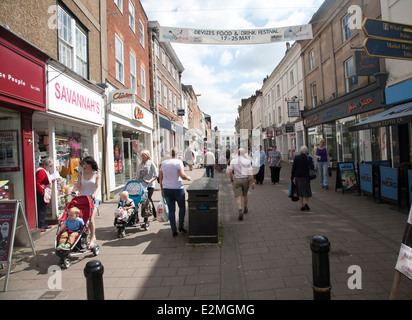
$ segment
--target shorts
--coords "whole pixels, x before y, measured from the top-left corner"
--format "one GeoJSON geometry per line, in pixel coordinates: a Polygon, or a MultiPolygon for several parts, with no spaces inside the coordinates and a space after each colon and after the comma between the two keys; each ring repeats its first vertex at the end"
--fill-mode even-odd
{"type": "Polygon", "coordinates": [[[235,197],[242,196],[246,196],[248,192],[250,183],[250,179],[247,177],[248,178],[244,178],[234,179],[234,181],[233,188],[235,197]]]}
{"type": "Polygon", "coordinates": [[[95,208],[98,208],[100,203],[100,200],[95,199],[91,201],[93,202],[95,208]]]}

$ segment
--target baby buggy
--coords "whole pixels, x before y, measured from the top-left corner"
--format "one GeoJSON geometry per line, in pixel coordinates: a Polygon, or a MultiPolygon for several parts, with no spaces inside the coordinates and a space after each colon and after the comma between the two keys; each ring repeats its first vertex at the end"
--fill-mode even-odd
{"type": "Polygon", "coordinates": [[[94,210],[94,206],[91,199],[87,196],[79,196],[72,199],[66,207],[62,215],[59,220],[59,225],[57,231],[55,242],[55,250],[56,254],[60,259],[60,266],[64,268],[68,268],[71,263],[71,257],[79,256],[85,254],[91,253],[96,257],[99,253],[99,245],[90,248],[89,245],[88,238],[90,234],[90,226],[91,220],[94,210]],[[60,241],[60,237],[62,233],[59,233],[60,228],[65,222],[68,217],[68,212],[71,207],[77,207],[80,211],[80,217],[84,220],[84,225],[78,235],[75,239],[73,243],[68,250],[58,250],[58,246],[60,241]]]}
{"type": "MultiPolygon", "coordinates": [[[[134,208],[133,213],[126,217],[115,217],[114,221],[114,225],[117,229],[117,234],[118,238],[126,236],[126,228],[134,228],[138,227],[139,219],[138,212],[139,208],[147,196],[147,191],[146,193],[143,186],[138,180],[132,180],[127,183],[122,191],[127,191],[129,194],[129,198],[132,199],[135,205],[135,210],[134,208]]],[[[149,224],[146,217],[140,227],[148,231],[149,227],[149,224]]],[[[120,199],[119,206],[120,208],[123,204],[120,199]]]]}

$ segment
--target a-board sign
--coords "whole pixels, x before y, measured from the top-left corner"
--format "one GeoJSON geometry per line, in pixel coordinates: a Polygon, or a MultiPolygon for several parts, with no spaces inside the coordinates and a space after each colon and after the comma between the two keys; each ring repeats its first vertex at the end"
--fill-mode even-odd
{"type": "Polygon", "coordinates": [[[357,190],[358,186],[357,179],[354,162],[341,162],[337,164],[336,186],[335,191],[339,188],[341,188],[342,192],[347,191],[357,190]]]}
{"type": "Polygon", "coordinates": [[[360,189],[364,192],[366,192],[370,194],[373,194],[374,189],[373,168],[371,164],[361,164],[360,162],[359,167],[359,180],[360,189]]]}
{"type": "Polygon", "coordinates": [[[24,232],[31,247],[34,255],[35,255],[35,250],[34,245],[23,208],[20,200],[4,200],[0,202],[0,264],[7,264],[6,276],[4,286],[4,291],[7,291],[8,279],[12,260],[13,248],[16,235],[16,231],[20,232],[24,232]]]}
{"type": "Polygon", "coordinates": [[[381,198],[387,199],[390,200],[398,201],[398,168],[394,168],[382,166],[379,167],[380,173],[380,189],[381,195],[380,193],[381,198]]]}
{"type": "Polygon", "coordinates": [[[397,270],[412,280],[412,205],[408,217],[406,226],[399,253],[397,261],[395,268],[397,270]]]}

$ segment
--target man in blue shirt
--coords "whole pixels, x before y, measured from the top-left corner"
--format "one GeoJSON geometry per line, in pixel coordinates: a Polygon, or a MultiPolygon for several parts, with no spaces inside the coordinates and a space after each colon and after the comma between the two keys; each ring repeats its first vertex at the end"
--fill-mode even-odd
{"type": "Polygon", "coordinates": [[[260,144],[259,147],[259,154],[260,164],[259,171],[255,176],[256,184],[263,184],[264,176],[265,165],[267,160],[266,155],[266,153],[262,150],[262,146],[260,144]]]}

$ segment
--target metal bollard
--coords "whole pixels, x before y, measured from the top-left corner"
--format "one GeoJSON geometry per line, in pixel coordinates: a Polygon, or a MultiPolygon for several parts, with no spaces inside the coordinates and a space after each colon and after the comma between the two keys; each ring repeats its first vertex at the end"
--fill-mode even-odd
{"type": "Polygon", "coordinates": [[[87,291],[87,300],[104,300],[104,295],[103,278],[104,268],[100,261],[96,260],[92,260],[85,265],[84,272],[84,276],[86,277],[87,291]]]}
{"type": "Polygon", "coordinates": [[[330,279],[329,258],[330,244],[326,236],[313,236],[312,241],[310,246],[312,253],[312,260],[313,282],[312,289],[313,287],[313,296],[314,300],[330,300],[330,294],[331,288],[330,279]]]}

